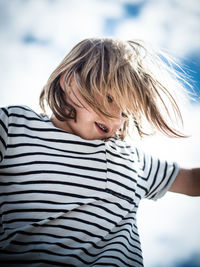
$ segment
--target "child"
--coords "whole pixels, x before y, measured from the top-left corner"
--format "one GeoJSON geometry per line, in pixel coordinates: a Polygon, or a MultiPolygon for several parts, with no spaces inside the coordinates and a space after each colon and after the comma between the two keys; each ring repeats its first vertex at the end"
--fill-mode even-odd
{"type": "MultiPolygon", "coordinates": [[[[52,111],[51,117],[37,114],[27,106],[11,106],[1,109],[0,123],[0,191],[1,225],[0,260],[3,265],[18,266],[143,266],[142,254],[136,220],[136,215],[140,200],[144,197],[155,200],[163,196],[168,190],[193,196],[200,195],[199,169],[180,169],[176,163],[163,161],[141,151],[137,146],[136,141],[126,140],[131,128],[141,136],[147,133],[143,125],[148,123],[152,129],[156,129],[169,136],[180,137],[185,136],[172,127],[166,116],[170,117],[168,109],[170,103],[174,113],[180,117],[179,109],[169,90],[170,86],[168,78],[166,84],[163,78],[170,70],[140,42],[130,41],[125,42],[111,38],[99,39],[85,39],[75,46],[51,75],[40,96],[40,104],[45,113],[46,103],[52,111]]],[[[169,79],[174,80],[172,72],[169,79]]]]}

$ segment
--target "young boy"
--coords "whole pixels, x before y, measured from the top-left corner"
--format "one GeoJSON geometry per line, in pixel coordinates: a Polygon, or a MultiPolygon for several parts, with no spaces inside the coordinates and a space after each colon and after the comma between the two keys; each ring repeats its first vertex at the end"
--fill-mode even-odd
{"type": "Polygon", "coordinates": [[[109,38],[85,39],[75,46],[51,75],[41,94],[40,103],[45,114],[45,102],[53,112],[51,116],[37,114],[26,106],[12,106],[0,109],[0,149],[1,153],[0,174],[1,237],[0,246],[0,260],[3,265],[18,266],[143,266],[142,255],[136,221],[136,215],[140,200],[144,197],[155,200],[163,196],[168,190],[193,196],[200,196],[200,169],[180,169],[176,163],[163,161],[145,153],[138,148],[136,142],[125,140],[130,128],[136,130],[141,136],[146,133],[143,127],[144,118],[154,128],[159,130],[169,136],[180,137],[184,136],[171,126],[165,116],[168,112],[168,99],[175,114],[180,115],[178,107],[170,92],[171,80],[174,81],[171,72],[165,85],[162,74],[168,75],[169,71],[160,60],[140,43],[133,41],[126,42],[109,38]]]}

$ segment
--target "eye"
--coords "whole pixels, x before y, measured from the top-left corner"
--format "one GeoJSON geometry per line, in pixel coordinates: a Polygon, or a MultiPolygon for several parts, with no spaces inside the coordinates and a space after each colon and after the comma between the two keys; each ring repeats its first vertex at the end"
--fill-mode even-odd
{"type": "Polygon", "coordinates": [[[123,112],[122,111],[121,116],[124,118],[128,118],[128,116],[123,112]]]}
{"type": "Polygon", "coordinates": [[[113,102],[113,100],[111,96],[109,95],[106,96],[108,102],[111,103],[113,102]]]}

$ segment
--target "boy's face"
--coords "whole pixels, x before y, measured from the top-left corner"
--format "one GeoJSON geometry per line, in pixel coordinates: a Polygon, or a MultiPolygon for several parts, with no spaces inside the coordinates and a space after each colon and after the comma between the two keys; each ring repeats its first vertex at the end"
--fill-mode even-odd
{"type": "MultiPolygon", "coordinates": [[[[58,120],[54,117],[51,118],[55,126],[64,130],[68,132],[79,136],[84,139],[90,140],[101,139],[105,139],[112,136],[119,129],[120,129],[125,119],[121,116],[121,112],[115,103],[111,102],[111,100],[108,96],[108,100],[110,103],[110,108],[112,113],[118,117],[116,118],[110,118],[98,115],[87,103],[80,94],[77,88],[76,84],[74,80],[72,80],[71,85],[66,89],[68,98],[67,99],[68,103],[75,107],[76,111],[76,123],[73,119],[69,119],[63,122],[58,120]],[[73,102],[78,105],[79,106],[74,106],[73,102]]],[[[65,91],[61,77],[60,85],[61,83],[61,88],[65,91]]]]}

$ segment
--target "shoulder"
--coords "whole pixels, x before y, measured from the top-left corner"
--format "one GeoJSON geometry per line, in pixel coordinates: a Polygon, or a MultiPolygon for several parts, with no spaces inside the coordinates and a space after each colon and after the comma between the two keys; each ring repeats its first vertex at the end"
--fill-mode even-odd
{"type": "Polygon", "coordinates": [[[42,114],[40,114],[36,112],[31,108],[27,106],[23,105],[13,105],[11,106],[1,107],[0,110],[0,112],[4,114],[9,118],[15,120],[18,118],[24,118],[29,120],[34,119],[38,119],[38,120],[46,118],[47,121],[48,119],[48,118],[42,114]]]}
{"type": "Polygon", "coordinates": [[[34,113],[34,112],[30,107],[23,105],[9,105],[11,106],[1,107],[1,111],[2,110],[8,114],[8,115],[13,114],[13,115],[16,114],[22,114],[31,112],[34,113]]]}
{"type": "Polygon", "coordinates": [[[37,128],[41,128],[45,127],[46,128],[49,124],[49,119],[48,117],[41,114],[39,114],[29,107],[27,106],[8,106],[0,109],[0,120],[5,124],[7,128],[7,132],[15,132],[20,128],[28,129],[37,128]]]}
{"type": "Polygon", "coordinates": [[[3,113],[7,115],[7,117],[18,116],[23,115],[29,112],[34,112],[31,110],[32,109],[27,106],[12,105],[12,106],[1,107],[0,111],[2,112],[0,113],[3,113]]]}

